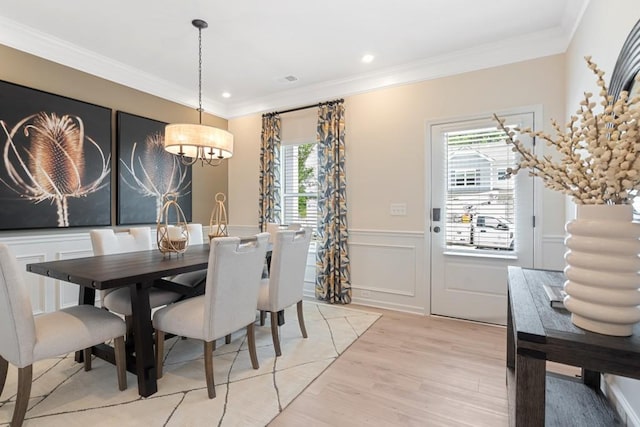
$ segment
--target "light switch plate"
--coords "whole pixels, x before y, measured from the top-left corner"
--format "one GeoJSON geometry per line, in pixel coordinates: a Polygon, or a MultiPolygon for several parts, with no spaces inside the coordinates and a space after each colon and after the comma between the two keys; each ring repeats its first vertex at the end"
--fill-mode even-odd
{"type": "Polygon", "coordinates": [[[406,216],[407,214],[406,203],[392,203],[390,206],[390,215],[395,216],[406,216]]]}

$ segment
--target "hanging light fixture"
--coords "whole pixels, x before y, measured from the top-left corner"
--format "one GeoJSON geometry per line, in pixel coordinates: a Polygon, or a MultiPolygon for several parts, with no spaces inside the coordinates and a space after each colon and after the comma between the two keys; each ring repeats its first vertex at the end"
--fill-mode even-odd
{"type": "Polygon", "coordinates": [[[179,156],[183,164],[191,165],[198,161],[214,166],[220,165],[224,159],[232,157],[233,153],[233,136],[229,131],[206,125],[202,125],[202,37],[202,30],[208,27],[207,21],[199,19],[192,20],[192,25],[198,29],[199,38],[199,64],[198,68],[199,124],[170,124],[165,127],[164,149],[168,152],[179,156]]]}

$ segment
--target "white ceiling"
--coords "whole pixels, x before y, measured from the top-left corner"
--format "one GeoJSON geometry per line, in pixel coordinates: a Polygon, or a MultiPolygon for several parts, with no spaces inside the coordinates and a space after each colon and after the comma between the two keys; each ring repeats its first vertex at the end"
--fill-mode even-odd
{"type": "Polygon", "coordinates": [[[203,103],[206,111],[227,118],[318,102],[383,87],[433,78],[564,52],[589,0],[228,0],[112,0],[101,2],[82,0],[3,0],[0,10],[0,43],[185,105],[197,107],[198,31],[190,24],[193,18],[205,19],[210,27],[203,31],[203,103]],[[375,55],[373,63],[365,64],[359,60],[366,52],[375,55]],[[292,83],[285,81],[285,76],[295,76],[299,79],[292,83]],[[233,96],[225,100],[220,94],[229,91],[233,96]]]}

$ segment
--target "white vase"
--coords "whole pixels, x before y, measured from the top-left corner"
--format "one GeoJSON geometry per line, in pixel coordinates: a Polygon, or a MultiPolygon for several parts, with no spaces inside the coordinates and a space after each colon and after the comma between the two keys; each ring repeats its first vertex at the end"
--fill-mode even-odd
{"type": "Polygon", "coordinates": [[[570,235],[564,240],[568,250],[565,255],[566,264],[565,273],[567,280],[564,286],[567,296],[564,301],[564,305],[572,314],[572,322],[583,329],[607,335],[622,336],[632,335],[634,324],[640,321],[640,224],[632,222],[633,214],[632,205],[577,205],[577,219],[567,223],[566,230],[570,235]]]}

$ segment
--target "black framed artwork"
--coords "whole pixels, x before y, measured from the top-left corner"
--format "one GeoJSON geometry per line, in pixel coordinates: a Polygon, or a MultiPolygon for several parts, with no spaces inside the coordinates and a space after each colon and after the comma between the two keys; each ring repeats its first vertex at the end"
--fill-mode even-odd
{"type": "Polygon", "coordinates": [[[0,143],[2,147],[2,158],[0,162],[0,230],[102,226],[111,224],[111,109],[0,80],[0,143]]]}
{"type": "MultiPolygon", "coordinates": [[[[188,223],[192,218],[192,167],[183,165],[178,157],[169,153],[164,150],[164,130],[166,123],[120,111],[116,113],[117,121],[117,158],[118,181],[117,204],[117,223],[121,225],[146,224],[156,223],[167,195],[173,194],[188,223]]],[[[176,222],[175,211],[169,210],[169,221],[176,222]]]]}

